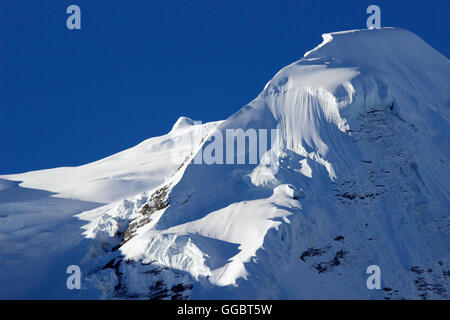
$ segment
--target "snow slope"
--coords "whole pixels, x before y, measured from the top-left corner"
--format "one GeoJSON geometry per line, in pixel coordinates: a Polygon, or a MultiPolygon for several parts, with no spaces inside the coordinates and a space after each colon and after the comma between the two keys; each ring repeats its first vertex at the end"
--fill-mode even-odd
{"type": "MultiPolygon", "coordinates": [[[[89,196],[81,189],[71,188],[65,183],[53,185],[37,176],[51,171],[23,174],[24,185],[52,191],[84,201],[108,202],[107,205],[79,211],[77,223],[83,224],[84,257],[77,260],[86,276],[81,296],[90,297],[91,288],[100,289],[102,298],[165,299],[275,298],[296,299],[306,298],[409,299],[448,299],[450,287],[449,190],[449,154],[450,61],[413,34],[403,29],[385,28],[378,30],[356,30],[323,35],[324,41],[300,60],[284,68],[269,82],[257,98],[224,121],[210,126],[198,144],[191,144],[183,165],[167,169],[166,179],[145,182],[149,177],[162,176],[150,162],[146,174],[133,169],[129,180],[138,179],[147,189],[134,188],[129,194],[107,195],[103,201],[94,182],[89,196]],[[196,164],[193,159],[213,145],[219,132],[225,137],[227,129],[278,129],[278,134],[270,150],[261,156],[257,164],[196,164]],[[382,290],[368,290],[366,269],[370,264],[381,267],[382,290]]],[[[102,161],[85,166],[101,176],[108,176],[109,168],[102,161]]],[[[135,169],[139,160],[139,151],[128,164],[135,169]]],[[[114,166],[115,174],[121,176],[122,165],[114,166]]],[[[106,162],[119,160],[118,154],[106,162]]],[[[7,192],[11,182],[3,182],[7,192]]]]}
{"type": "Polygon", "coordinates": [[[174,125],[171,131],[163,136],[149,139],[132,148],[98,161],[82,166],[43,170],[11,175],[0,175],[0,298],[61,297],[74,298],[81,296],[67,290],[65,284],[65,268],[71,264],[76,264],[88,251],[87,241],[81,233],[81,226],[85,223],[77,219],[74,215],[92,208],[105,208],[124,198],[149,190],[157,186],[173,175],[193,149],[210,130],[219,123],[196,124],[189,118],[181,117],[174,125]],[[58,289],[54,292],[49,287],[48,281],[55,282],[58,289]]]}
{"type": "Polygon", "coordinates": [[[4,175],[0,178],[21,182],[21,187],[45,190],[56,193],[58,197],[103,203],[110,203],[151,189],[161,184],[169,176],[174,173],[190,152],[193,143],[198,143],[218,123],[209,123],[202,125],[194,125],[194,121],[185,117],[180,117],[169,133],[163,136],[149,139],[132,148],[89,164],[76,167],[66,167],[28,172],[22,174],[4,175]]]}

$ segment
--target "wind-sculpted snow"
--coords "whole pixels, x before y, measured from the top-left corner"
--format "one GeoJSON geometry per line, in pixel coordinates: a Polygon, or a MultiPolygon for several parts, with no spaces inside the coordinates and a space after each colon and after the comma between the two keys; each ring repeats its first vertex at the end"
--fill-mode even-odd
{"type": "MultiPolygon", "coordinates": [[[[325,34],[323,43],[305,54],[302,59],[282,69],[265,87],[258,97],[224,121],[212,124],[196,136],[200,144],[183,142],[186,149],[176,166],[165,167],[165,179],[154,180],[146,190],[133,190],[134,196],[123,195],[124,200],[81,213],[78,218],[86,222],[83,235],[91,241],[82,264],[89,284],[100,289],[104,298],[172,299],[204,298],[287,298],[449,299],[450,234],[449,155],[450,62],[415,35],[403,29],[384,28],[379,30],[359,30],[325,34]],[[226,141],[217,142],[214,137],[225,136],[228,129],[254,130],[267,129],[278,133],[268,150],[253,164],[196,163],[195,158],[214,144],[227,148],[226,141]],[[382,289],[370,291],[366,285],[368,265],[378,265],[382,273],[382,289]]],[[[167,144],[175,146],[174,133],[201,128],[186,118],[180,118],[169,135],[152,141],[159,147],[142,155],[143,149],[137,149],[133,155],[138,160],[157,153],[167,144]]],[[[144,178],[152,176],[152,163],[144,178]]],[[[246,145],[245,154],[253,147],[246,145]]],[[[0,192],[9,185],[4,183],[0,192]]],[[[49,188],[45,190],[64,192],[49,188]]]]}

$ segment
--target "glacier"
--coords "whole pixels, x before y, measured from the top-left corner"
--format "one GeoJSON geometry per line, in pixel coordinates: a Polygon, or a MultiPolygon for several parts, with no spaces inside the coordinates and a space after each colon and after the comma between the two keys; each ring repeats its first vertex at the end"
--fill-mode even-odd
{"type": "Polygon", "coordinates": [[[450,270],[449,153],[450,61],[413,33],[399,28],[383,28],[378,30],[356,30],[324,34],[322,43],[295,62],[279,71],[255,99],[225,120],[201,124],[182,116],[167,135],[149,139],[128,150],[84,166],[43,170],[0,177],[0,298],[169,299],[448,299],[450,270]],[[278,139],[256,164],[196,164],[193,159],[212,142],[212,136],[230,129],[278,129],[278,139]],[[83,272],[83,290],[67,291],[65,268],[71,264],[79,265],[83,272]],[[380,266],[382,289],[368,290],[366,268],[371,265],[380,266]]]}

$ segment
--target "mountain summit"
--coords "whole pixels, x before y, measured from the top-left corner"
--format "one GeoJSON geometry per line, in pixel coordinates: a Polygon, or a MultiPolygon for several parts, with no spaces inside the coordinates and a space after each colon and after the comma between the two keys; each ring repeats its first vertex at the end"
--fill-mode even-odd
{"type": "MultiPolygon", "coordinates": [[[[64,264],[79,264],[85,276],[85,285],[80,294],[85,297],[156,299],[221,298],[244,299],[352,299],[448,299],[450,294],[449,181],[450,61],[412,33],[395,27],[376,30],[357,30],[324,34],[322,43],[299,60],[278,72],[255,99],[224,121],[198,125],[188,118],[181,117],[168,135],[150,139],[133,148],[91,164],[75,168],[61,168],[0,177],[1,249],[8,258],[1,262],[1,296],[6,296],[8,285],[18,297],[34,294],[14,287],[10,279],[16,274],[19,265],[46,257],[47,265],[42,271],[49,273],[64,264]],[[233,161],[196,161],[212,148],[227,150],[227,139],[217,139],[234,130],[272,130],[277,136],[256,163],[233,161]],[[367,267],[376,265],[381,273],[381,288],[372,290],[367,287],[367,267]]],[[[63,291],[55,284],[54,291],[32,297],[49,297],[63,291]]],[[[250,159],[253,147],[245,144],[244,155],[250,159]]],[[[33,282],[33,291],[45,285],[33,282]]]]}

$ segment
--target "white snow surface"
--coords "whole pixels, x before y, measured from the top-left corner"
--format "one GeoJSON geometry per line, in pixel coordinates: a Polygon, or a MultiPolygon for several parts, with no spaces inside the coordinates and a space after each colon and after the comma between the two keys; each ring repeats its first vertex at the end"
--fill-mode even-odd
{"type": "Polygon", "coordinates": [[[158,137],[148,139],[134,147],[89,164],[76,167],[66,167],[28,172],[21,174],[5,175],[0,178],[20,182],[20,187],[45,190],[56,193],[58,197],[102,203],[109,203],[133,196],[141,192],[150,190],[161,184],[170,176],[192,151],[192,144],[199,143],[218,122],[209,123],[202,125],[195,125],[193,120],[186,117],[180,117],[168,134],[158,137]]]}
{"type": "Polygon", "coordinates": [[[450,61],[412,33],[396,27],[377,30],[357,30],[324,34],[324,41],[298,61],[282,69],[254,100],[224,121],[199,125],[187,118],[180,118],[168,135],[147,140],[135,147],[91,164],[74,168],[60,168],[0,177],[0,297],[64,297],[101,298],[292,299],[313,298],[352,299],[448,299],[450,294],[449,181],[450,61]],[[224,137],[227,129],[278,129],[278,139],[256,164],[194,164],[194,156],[213,143],[211,137],[221,131],[224,137]],[[74,294],[65,289],[65,267],[70,264],[79,264],[83,270],[83,289],[74,294]],[[383,290],[368,290],[366,268],[374,264],[381,267],[383,290]],[[37,263],[42,276],[38,280],[29,273],[37,263]]]}
{"type": "Polygon", "coordinates": [[[96,223],[100,224],[98,237],[115,231],[116,223],[108,221],[106,213],[109,208],[125,211],[120,205],[123,199],[151,190],[161,184],[173,175],[203,138],[221,122],[214,122],[196,126],[190,118],[180,117],[168,134],[146,140],[136,146],[111,156],[89,164],[77,167],[66,167],[0,176],[0,298],[69,298],[86,297],[72,291],[68,291],[65,284],[66,279],[65,268],[71,264],[77,264],[89,249],[81,228],[86,223],[78,219],[75,215],[90,209],[99,208],[100,215],[105,213],[96,223]],[[56,285],[59,290],[52,291],[56,285]]]}

